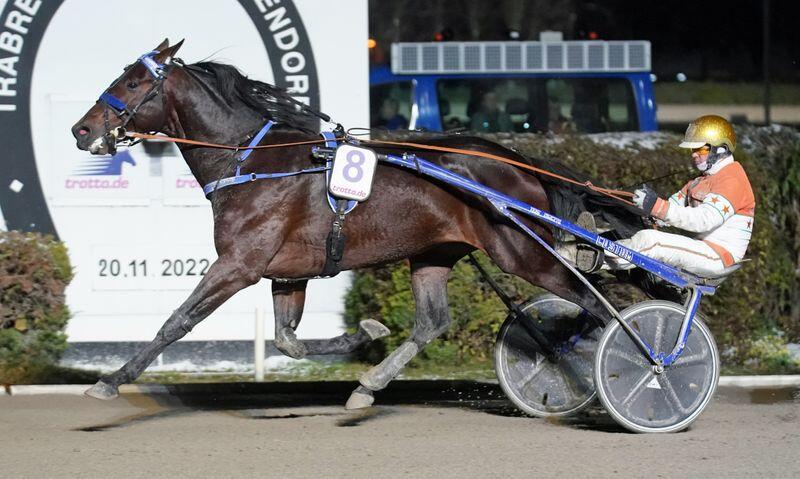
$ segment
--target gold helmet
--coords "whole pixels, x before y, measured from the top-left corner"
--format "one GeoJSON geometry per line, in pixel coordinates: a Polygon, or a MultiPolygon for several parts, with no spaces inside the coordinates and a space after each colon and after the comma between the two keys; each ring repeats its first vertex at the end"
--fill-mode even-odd
{"type": "Polygon", "coordinates": [[[731,153],[735,150],[736,142],[736,135],[730,123],[722,117],[715,115],[706,115],[698,118],[691,122],[687,129],[682,143],[678,147],[685,148],[699,148],[707,144],[714,146],[726,146],[731,153]]]}

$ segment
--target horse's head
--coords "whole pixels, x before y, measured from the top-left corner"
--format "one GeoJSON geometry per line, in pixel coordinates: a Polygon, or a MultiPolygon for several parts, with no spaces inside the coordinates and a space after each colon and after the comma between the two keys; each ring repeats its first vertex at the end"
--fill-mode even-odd
{"type": "Polygon", "coordinates": [[[82,150],[87,150],[94,154],[102,155],[115,153],[117,142],[123,139],[125,128],[141,132],[157,131],[164,125],[166,114],[164,106],[164,91],[172,65],[172,60],[183,41],[169,47],[168,39],[164,41],[153,50],[143,55],[134,63],[125,68],[124,72],[103,92],[96,103],[72,128],[72,132],[77,141],[77,147],[82,150]]]}

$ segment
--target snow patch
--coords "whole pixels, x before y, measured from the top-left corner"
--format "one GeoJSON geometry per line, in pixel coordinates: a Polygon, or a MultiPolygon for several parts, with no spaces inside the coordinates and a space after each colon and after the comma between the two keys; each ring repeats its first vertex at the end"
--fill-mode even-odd
{"type": "Polygon", "coordinates": [[[614,147],[618,149],[643,150],[655,150],[664,146],[664,145],[675,141],[675,135],[670,133],[662,132],[610,132],[608,133],[603,133],[586,135],[586,137],[595,143],[614,147]]]}
{"type": "MultiPolygon", "coordinates": [[[[193,373],[254,373],[254,364],[250,363],[225,360],[199,363],[188,359],[166,363],[155,362],[145,370],[150,373],[174,372],[193,373]]],[[[295,370],[310,367],[314,362],[306,359],[298,360],[282,356],[270,356],[265,359],[265,370],[277,373],[284,371],[295,370]]],[[[90,361],[62,362],[63,366],[79,369],[104,372],[111,372],[116,370],[124,364],[123,360],[111,361],[90,361]]]]}

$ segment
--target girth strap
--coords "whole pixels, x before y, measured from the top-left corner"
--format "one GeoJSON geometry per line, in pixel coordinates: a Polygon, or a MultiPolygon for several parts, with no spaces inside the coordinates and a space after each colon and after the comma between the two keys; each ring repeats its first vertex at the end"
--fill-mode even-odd
{"type": "Polygon", "coordinates": [[[302,170],[290,172],[266,173],[257,173],[239,174],[235,176],[221,179],[208,184],[203,187],[204,194],[207,197],[216,190],[231,186],[250,182],[262,179],[275,179],[293,176],[310,173],[315,173],[325,171],[329,168],[325,166],[321,166],[302,170]]]}
{"type": "MultiPolygon", "coordinates": [[[[358,201],[341,199],[334,197],[327,189],[329,183],[332,166],[332,158],[326,158],[326,195],[328,203],[335,215],[335,217],[331,225],[331,230],[326,239],[326,260],[320,276],[326,277],[335,276],[341,271],[340,266],[340,262],[344,253],[346,240],[346,236],[343,232],[346,216],[351,211],[358,205],[358,201]]],[[[325,140],[325,146],[335,151],[338,145],[335,133],[325,131],[320,133],[325,140]]]]}
{"type": "Polygon", "coordinates": [[[337,202],[337,212],[331,226],[331,230],[326,239],[326,260],[320,276],[327,277],[335,276],[341,271],[340,264],[345,250],[346,236],[343,232],[346,214],[347,201],[339,199],[337,202]]]}

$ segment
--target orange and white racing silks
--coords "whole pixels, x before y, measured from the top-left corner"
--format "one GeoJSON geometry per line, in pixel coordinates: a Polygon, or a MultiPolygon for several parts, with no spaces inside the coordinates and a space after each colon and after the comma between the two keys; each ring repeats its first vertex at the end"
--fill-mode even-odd
{"type": "Polygon", "coordinates": [[[691,181],[667,200],[657,199],[651,214],[669,225],[695,234],[694,238],[653,230],[642,230],[629,239],[620,241],[624,245],[655,259],[691,272],[703,274],[715,274],[743,259],[751,237],[754,217],[755,201],[751,186],[743,168],[731,155],[715,164],[701,176],[691,181]]]}

